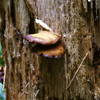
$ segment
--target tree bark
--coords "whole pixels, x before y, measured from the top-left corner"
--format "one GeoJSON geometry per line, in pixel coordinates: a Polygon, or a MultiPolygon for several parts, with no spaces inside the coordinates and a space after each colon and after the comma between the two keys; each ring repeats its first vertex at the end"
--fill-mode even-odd
{"type": "Polygon", "coordinates": [[[95,24],[95,20],[96,16],[95,11],[97,11],[96,6],[96,1],[87,2],[87,0],[8,0],[2,4],[5,6],[1,10],[6,14],[1,17],[4,23],[2,28],[3,30],[1,36],[2,36],[1,41],[3,48],[5,57],[5,61],[7,66],[6,77],[6,82],[7,100],[95,100],[95,75],[93,65],[93,40],[94,42],[93,36],[96,30],[95,26],[100,24],[95,24]],[[40,30],[35,23],[35,18],[42,20],[51,27],[53,31],[62,34],[62,40],[65,45],[65,53],[63,57],[55,59],[56,58],[47,58],[38,56],[32,53],[30,46],[22,37],[22,35],[31,34],[36,32],[40,30]]]}

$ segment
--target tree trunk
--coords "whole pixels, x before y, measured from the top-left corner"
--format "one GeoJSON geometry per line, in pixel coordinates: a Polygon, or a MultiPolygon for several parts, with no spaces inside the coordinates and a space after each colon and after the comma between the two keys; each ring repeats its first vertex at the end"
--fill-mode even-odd
{"type": "MultiPolygon", "coordinates": [[[[0,15],[3,22],[1,30],[2,34],[1,35],[1,44],[2,42],[5,57],[5,61],[7,66],[6,73],[6,84],[7,96],[7,100],[93,100],[97,98],[94,92],[95,90],[95,75],[93,65],[93,40],[94,42],[93,36],[96,30],[95,26],[100,24],[99,23],[95,25],[95,19],[97,16],[96,12],[98,8],[97,9],[96,1],[87,2],[87,0],[8,0],[3,3],[4,7],[0,8],[0,11],[3,11],[5,14],[0,15]],[[35,18],[42,20],[51,27],[53,31],[62,34],[62,40],[65,45],[65,53],[63,57],[59,58],[51,58],[41,57],[36,55],[32,53],[30,46],[22,37],[22,35],[30,34],[40,30],[35,23],[35,18]]],[[[97,23],[100,19],[96,19],[97,23]]]]}

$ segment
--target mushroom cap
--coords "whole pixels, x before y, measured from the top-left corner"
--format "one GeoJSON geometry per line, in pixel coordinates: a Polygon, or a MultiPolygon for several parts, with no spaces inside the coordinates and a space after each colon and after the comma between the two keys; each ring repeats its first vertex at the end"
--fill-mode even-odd
{"type": "Polygon", "coordinates": [[[39,33],[33,34],[32,34],[25,36],[25,39],[32,43],[36,43],[44,45],[50,45],[54,44],[60,40],[61,39],[61,35],[53,32],[45,31],[40,31],[39,33]]]}
{"type": "Polygon", "coordinates": [[[63,44],[60,40],[60,42],[57,42],[56,44],[48,46],[38,45],[32,49],[32,52],[38,55],[43,56],[49,58],[57,58],[62,57],[65,51],[65,49],[63,44]]]}

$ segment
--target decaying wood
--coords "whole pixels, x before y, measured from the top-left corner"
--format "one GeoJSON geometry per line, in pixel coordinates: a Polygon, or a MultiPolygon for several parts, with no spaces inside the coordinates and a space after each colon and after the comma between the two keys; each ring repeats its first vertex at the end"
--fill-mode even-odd
{"type": "Polygon", "coordinates": [[[74,75],[73,76],[73,77],[69,83],[68,87],[65,89],[69,89],[76,76],[82,66],[82,65],[89,53],[89,51],[88,51],[85,56],[82,60],[82,61],[79,66],[74,75]]]}
{"type": "MultiPolygon", "coordinates": [[[[0,12],[4,9],[5,17],[1,17],[5,26],[1,27],[1,22],[0,27],[3,28],[1,41],[4,47],[5,52],[6,50],[5,56],[6,66],[7,64],[6,80],[7,100],[93,100],[99,98],[98,92],[94,92],[99,90],[98,85],[99,84],[95,84],[95,74],[93,66],[93,46],[92,42],[94,41],[93,37],[94,33],[96,37],[100,31],[99,28],[100,23],[100,18],[99,14],[100,12],[100,8],[98,4],[98,0],[87,2],[87,0],[7,0],[3,9],[0,8],[0,12]],[[29,44],[23,39],[21,34],[25,35],[33,33],[39,30],[36,26],[34,22],[36,18],[40,19],[48,25],[53,31],[62,35],[62,39],[65,45],[65,49],[66,51],[64,56],[58,59],[41,57],[33,54],[29,44]],[[78,68],[79,65],[88,51],[89,53],[82,66],[75,77],[73,81],[68,89],[66,89],[78,68]]],[[[100,43],[97,40],[96,44],[100,43]]]]}

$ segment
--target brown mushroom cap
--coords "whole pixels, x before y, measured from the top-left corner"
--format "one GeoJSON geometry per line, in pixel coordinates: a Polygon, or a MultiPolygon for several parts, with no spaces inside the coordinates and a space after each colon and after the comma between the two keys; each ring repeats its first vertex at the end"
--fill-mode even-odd
{"type": "Polygon", "coordinates": [[[45,31],[40,31],[39,33],[33,34],[32,34],[25,36],[25,39],[32,43],[36,43],[44,45],[50,45],[54,44],[60,40],[61,39],[61,35],[53,32],[45,31]]]}
{"type": "Polygon", "coordinates": [[[37,46],[33,48],[32,52],[38,55],[43,56],[49,58],[58,58],[62,56],[64,54],[65,50],[64,46],[61,42],[61,41],[53,45],[49,46],[37,45],[37,46]]]}

